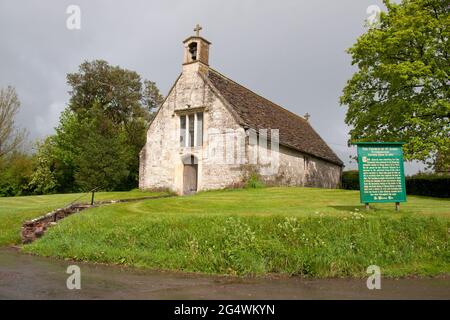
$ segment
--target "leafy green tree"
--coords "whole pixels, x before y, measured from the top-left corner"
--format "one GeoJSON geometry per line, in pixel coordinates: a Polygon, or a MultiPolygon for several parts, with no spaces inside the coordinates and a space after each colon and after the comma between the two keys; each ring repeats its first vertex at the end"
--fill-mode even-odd
{"type": "Polygon", "coordinates": [[[34,171],[31,177],[31,180],[29,184],[29,188],[35,193],[40,194],[44,194],[53,193],[57,190],[58,184],[55,175],[54,162],[54,158],[53,156],[55,148],[53,137],[47,137],[42,143],[38,143],[37,152],[35,156],[35,160],[34,171]]]}
{"type": "MultiPolygon", "coordinates": [[[[112,131],[116,130],[116,134],[120,134],[123,140],[123,148],[126,154],[121,158],[127,166],[129,172],[126,182],[121,183],[121,188],[137,187],[139,166],[139,152],[145,143],[148,124],[152,118],[154,110],[162,103],[163,97],[154,82],[142,79],[136,72],[110,65],[106,61],[100,60],[82,63],[77,73],[68,74],[67,78],[68,84],[72,87],[69,107],[76,115],[78,120],[85,118],[93,119],[100,116],[99,109],[106,117],[101,119],[111,119],[112,131]]],[[[64,144],[67,146],[76,144],[68,130],[63,125],[61,134],[68,142],[64,144]]],[[[69,147],[62,147],[67,151],[69,147]]],[[[79,149],[75,154],[80,154],[79,149]]],[[[75,137],[78,131],[76,129],[75,137]]]]}
{"type": "Polygon", "coordinates": [[[128,187],[127,183],[130,172],[129,164],[127,157],[130,151],[130,147],[127,143],[127,138],[125,130],[121,129],[117,130],[112,120],[107,117],[100,108],[90,110],[91,116],[81,120],[79,140],[78,153],[73,156],[77,167],[75,174],[75,183],[84,190],[90,190],[97,187],[103,190],[122,190],[128,187]]]}
{"type": "Polygon", "coordinates": [[[436,157],[433,165],[435,173],[448,174],[450,174],[450,153],[444,154],[439,153],[436,157]]]}
{"type": "Polygon", "coordinates": [[[80,187],[76,185],[74,176],[76,171],[75,155],[80,152],[79,143],[79,137],[81,128],[81,124],[76,114],[68,108],[61,113],[59,126],[55,128],[56,134],[47,138],[41,143],[37,143],[36,147],[37,151],[35,159],[33,178],[30,186],[37,194],[57,192],[63,193],[80,191],[80,187]]]}
{"type": "Polygon", "coordinates": [[[23,139],[23,133],[14,128],[14,118],[20,106],[15,90],[11,87],[0,90],[0,195],[15,195],[33,192],[38,194],[86,191],[98,186],[103,190],[123,190],[137,187],[139,164],[139,152],[145,143],[147,127],[153,112],[162,102],[163,98],[154,82],[142,79],[136,72],[110,65],[101,59],[82,63],[76,73],[68,74],[67,80],[71,88],[69,105],[62,113],[55,134],[38,143],[36,155],[32,159],[15,151],[23,139]]]}
{"type": "Polygon", "coordinates": [[[148,119],[153,109],[157,107],[162,100],[162,97],[155,83],[145,79],[143,86],[141,77],[136,72],[125,69],[118,66],[112,66],[103,60],[95,60],[90,62],[86,61],[80,65],[78,72],[67,75],[67,83],[71,86],[69,106],[75,112],[82,115],[94,105],[99,105],[108,116],[111,119],[117,124],[126,123],[134,119],[142,117],[148,119]]]}
{"type": "Polygon", "coordinates": [[[60,117],[60,121],[55,134],[38,147],[36,166],[31,185],[37,193],[86,191],[98,187],[102,190],[123,190],[137,187],[139,164],[139,152],[145,143],[147,127],[153,110],[162,102],[162,97],[155,83],[147,80],[142,81],[136,72],[109,65],[106,61],[96,60],[80,64],[79,72],[67,75],[68,84],[72,87],[69,104],[60,117]]]}
{"type": "Polygon", "coordinates": [[[404,0],[399,4],[384,0],[388,12],[382,12],[379,23],[366,31],[348,51],[352,56],[352,64],[357,66],[358,70],[348,82],[340,99],[341,104],[349,106],[345,121],[351,128],[350,133],[351,141],[406,141],[404,148],[405,159],[426,161],[431,165],[435,162],[437,154],[450,154],[450,34],[449,1],[439,0],[404,0]]]}
{"type": "Polygon", "coordinates": [[[38,193],[57,193],[87,191],[99,186],[101,190],[119,190],[129,189],[135,185],[134,180],[129,176],[134,168],[130,165],[135,155],[133,145],[129,144],[129,136],[124,127],[115,125],[99,106],[94,106],[81,116],[67,108],[61,115],[60,123],[56,130],[56,134],[46,139],[46,141],[38,146],[37,159],[31,187],[38,193]]]}
{"type": "Polygon", "coordinates": [[[19,151],[15,151],[1,158],[0,163],[0,196],[10,196],[25,195],[30,193],[28,185],[32,176],[33,161],[32,156],[19,151]]]}
{"type": "Polygon", "coordinates": [[[54,176],[57,182],[57,192],[63,193],[80,191],[79,187],[75,184],[75,180],[74,176],[76,171],[75,155],[80,153],[80,143],[79,138],[81,127],[79,120],[76,114],[67,108],[61,113],[59,126],[55,128],[56,134],[52,137],[53,145],[51,165],[54,176]]]}
{"type": "Polygon", "coordinates": [[[156,85],[156,83],[149,80],[144,80],[144,89],[142,95],[142,104],[146,107],[148,111],[149,111],[151,115],[155,109],[156,109],[163,103],[164,99],[156,85]]]}

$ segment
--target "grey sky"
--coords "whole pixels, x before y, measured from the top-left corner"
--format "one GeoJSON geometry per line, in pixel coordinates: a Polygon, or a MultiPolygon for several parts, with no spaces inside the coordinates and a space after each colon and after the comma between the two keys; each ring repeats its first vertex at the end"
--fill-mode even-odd
{"type": "MultiPolygon", "coordinates": [[[[165,95],[181,70],[182,56],[182,40],[193,33],[192,29],[197,22],[203,26],[202,35],[213,43],[210,52],[210,66],[269,99],[300,115],[309,112],[313,126],[346,164],[347,168],[354,168],[355,164],[349,164],[349,154],[355,154],[355,150],[347,147],[348,129],[344,123],[346,107],[340,107],[338,101],[343,87],[354,70],[350,65],[350,57],[345,52],[364,31],[364,21],[367,17],[366,9],[370,5],[378,5],[383,8],[381,0],[325,0],[305,1],[291,0],[277,1],[247,0],[132,1],[81,1],[77,0],[65,1],[0,0],[0,86],[12,85],[16,88],[23,106],[17,124],[29,130],[31,140],[53,133],[60,114],[68,100],[66,74],[75,71],[83,60],[106,59],[109,63],[137,71],[143,78],[154,80],[165,95]],[[81,7],[81,30],[66,29],[66,9],[71,3],[81,7]]],[[[415,172],[420,165],[406,165],[406,173],[415,172]]]]}

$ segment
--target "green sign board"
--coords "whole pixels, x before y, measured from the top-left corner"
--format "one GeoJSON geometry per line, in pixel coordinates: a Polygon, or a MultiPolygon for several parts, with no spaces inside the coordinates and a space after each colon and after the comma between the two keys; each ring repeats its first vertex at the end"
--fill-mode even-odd
{"type": "Polygon", "coordinates": [[[406,193],[404,172],[402,146],[403,143],[388,142],[362,142],[357,144],[359,173],[360,189],[360,195],[361,203],[388,202],[406,202],[406,193]]]}

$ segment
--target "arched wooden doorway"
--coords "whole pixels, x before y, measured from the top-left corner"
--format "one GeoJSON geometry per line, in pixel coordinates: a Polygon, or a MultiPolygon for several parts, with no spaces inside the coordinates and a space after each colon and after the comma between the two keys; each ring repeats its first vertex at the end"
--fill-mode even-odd
{"type": "Polygon", "coordinates": [[[196,157],[192,155],[188,155],[183,158],[183,162],[184,166],[183,171],[183,194],[191,194],[196,192],[197,190],[198,176],[198,163],[196,157]]]}

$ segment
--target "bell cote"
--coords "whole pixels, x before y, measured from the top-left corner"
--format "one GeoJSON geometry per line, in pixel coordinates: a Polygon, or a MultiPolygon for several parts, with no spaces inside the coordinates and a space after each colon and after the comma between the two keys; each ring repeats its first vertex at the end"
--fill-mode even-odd
{"type": "Polygon", "coordinates": [[[187,38],[187,39],[183,41],[184,47],[184,55],[183,66],[190,64],[198,63],[207,66],[209,65],[209,46],[211,43],[207,40],[200,36],[200,30],[203,28],[197,24],[196,28],[194,30],[196,34],[187,38]]]}

